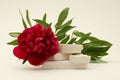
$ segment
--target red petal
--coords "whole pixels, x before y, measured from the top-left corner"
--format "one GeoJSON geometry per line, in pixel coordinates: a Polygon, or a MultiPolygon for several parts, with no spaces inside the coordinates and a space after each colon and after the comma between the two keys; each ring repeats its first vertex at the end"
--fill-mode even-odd
{"type": "Polygon", "coordinates": [[[24,57],[29,53],[27,53],[18,46],[14,48],[13,52],[16,57],[22,59],[26,58],[24,57]]]}
{"type": "Polygon", "coordinates": [[[49,59],[47,57],[43,58],[42,58],[38,55],[34,55],[28,60],[29,62],[29,63],[35,66],[38,66],[42,64],[49,59]]]}

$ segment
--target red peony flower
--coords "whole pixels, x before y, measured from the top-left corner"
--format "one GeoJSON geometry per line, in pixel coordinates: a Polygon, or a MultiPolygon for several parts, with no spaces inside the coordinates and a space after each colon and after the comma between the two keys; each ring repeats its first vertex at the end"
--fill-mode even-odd
{"type": "Polygon", "coordinates": [[[38,65],[44,64],[43,63],[48,60],[48,58],[54,55],[59,51],[59,47],[58,40],[54,35],[54,34],[49,26],[49,28],[44,28],[39,24],[36,25],[30,28],[25,29],[18,37],[18,46],[14,48],[13,52],[15,56],[19,58],[19,59],[23,59],[24,60],[23,62],[24,64],[27,60],[30,64],[37,66],[38,65]]]}

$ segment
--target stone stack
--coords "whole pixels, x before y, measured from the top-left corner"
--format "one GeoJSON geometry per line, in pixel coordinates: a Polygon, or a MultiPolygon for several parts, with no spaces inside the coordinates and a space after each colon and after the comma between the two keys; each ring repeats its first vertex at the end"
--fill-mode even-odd
{"type": "Polygon", "coordinates": [[[83,46],[81,45],[65,44],[60,44],[60,49],[59,53],[58,53],[54,56],[49,59],[48,61],[43,64],[43,69],[65,69],[65,68],[69,69],[72,68],[70,69],[83,68],[87,68],[87,66],[90,61],[90,56],[85,55],[81,54],[81,52],[83,48],[83,46]]]}

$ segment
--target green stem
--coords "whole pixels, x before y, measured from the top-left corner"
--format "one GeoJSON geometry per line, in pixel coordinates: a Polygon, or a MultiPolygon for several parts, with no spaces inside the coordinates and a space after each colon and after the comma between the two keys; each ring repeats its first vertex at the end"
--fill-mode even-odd
{"type": "Polygon", "coordinates": [[[91,60],[91,63],[107,63],[107,62],[101,59],[99,59],[95,57],[92,57],[96,60],[91,60]]]}

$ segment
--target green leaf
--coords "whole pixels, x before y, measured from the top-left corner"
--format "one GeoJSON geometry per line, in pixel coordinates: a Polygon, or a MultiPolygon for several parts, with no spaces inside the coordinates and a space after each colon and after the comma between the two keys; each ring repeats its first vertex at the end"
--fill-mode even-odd
{"type": "Polygon", "coordinates": [[[78,37],[82,37],[86,35],[82,32],[80,32],[76,30],[73,32],[74,35],[78,37]]]}
{"type": "Polygon", "coordinates": [[[70,26],[70,24],[71,24],[73,19],[68,20],[65,24],[64,22],[63,26],[70,26]]]}
{"type": "Polygon", "coordinates": [[[26,22],[25,21],[20,10],[19,11],[19,12],[22,18],[22,22],[25,29],[27,28],[26,22]]]}
{"type": "Polygon", "coordinates": [[[57,35],[59,41],[63,39],[66,35],[67,34],[59,34],[61,35],[57,35]]]}
{"type": "Polygon", "coordinates": [[[86,34],[79,39],[79,40],[74,43],[78,44],[83,44],[83,42],[87,40],[89,37],[91,33],[88,33],[86,34]]]}
{"type": "Polygon", "coordinates": [[[25,29],[27,28],[27,26],[23,18],[22,17],[22,22],[25,29]]]}
{"type": "Polygon", "coordinates": [[[58,21],[56,25],[58,25],[56,27],[60,25],[62,25],[62,24],[67,17],[68,16],[69,8],[64,8],[66,9],[63,9],[59,16],[58,21]]]}
{"type": "Polygon", "coordinates": [[[69,44],[73,44],[77,38],[73,38],[67,43],[69,44]]]}
{"type": "Polygon", "coordinates": [[[100,40],[98,38],[91,36],[89,38],[90,41],[95,41],[100,40]]]}
{"type": "Polygon", "coordinates": [[[105,52],[101,53],[97,53],[97,55],[101,56],[105,56],[109,54],[105,52]]]}
{"type": "Polygon", "coordinates": [[[46,20],[47,14],[45,13],[43,17],[42,21],[46,22],[46,20]]]}
{"type": "Polygon", "coordinates": [[[71,24],[73,19],[71,19],[62,25],[60,25],[56,27],[57,29],[57,30],[62,28],[66,26],[70,26],[70,24],[71,24]]]}
{"type": "Polygon", "coordinates": [[[63,34],[64,32],[64,34],[76,26],[66,26],[64,27],[57,32],[57,35],[60,35],[62,33],[63,34]]]}
{"type": "Polygon", "coordinates": [[[107,63],[107,62],[101,59],[94,57],[91,58],[95,60],[91,60],[90,63],[107,63]]]}
{"type": "Polygon", "coordinates": [[[66,44],[70,37],[70,35],[68,35],[63,39],[62,40],[60,43],[62,44],[66,44]]]}
{"type": "Polygon", "coordinates": [[[87,43],[83,45],[84,47],[83,51],[82,49],[83,54],[85,54],[93,56],[103,56],[107,55],[106,51],[108,51],[108,50],[112,45],[112,44],[106,41],[100,40],[99,41],[95,41],[88,43],[87,43]]]}
{"type": "Polygon", "coordinates": [[[8,34],[12,37],[18,38],[18,36],[22,33],[18,32],[11,32],[8,34]]]}
{"type": "Polygon", "coordinates": [[[42,26],[46,28],[51,26],[51,23],[49,24],[41,20],[37,19],[33,19],[33,21],[36,21],[34,22],[44,25],[42,26]]]}
{"type": "Polygon", "coordinates": [[[61,40],[65,37],[66,33],[67,32],[73,28],[75,27],[73,26],[65,26],[59,30],[56,34],[57,37],[58,35],[58,40],[60,41],[61,40]]]}
{"type": "Polygon", "coordinates": [[[26,10],[26,19],[30,27],[32,26],[30,21],[29,14],[28,10],[26,10]]]}
{"type": "Polygon", "coordinates": [[[18,43],[17,39],[16,39],[12,41],[7,43],[9,45],[18,45],[18,43]]]}
{"type": "Polygon", "coordinates": [[[93,51],[95,52],[85,51],[83,53],[88,55],[91,56],[96,57],[101,56],[105,56],[109,54],[105,52],[97,52],[93,51]]]}

